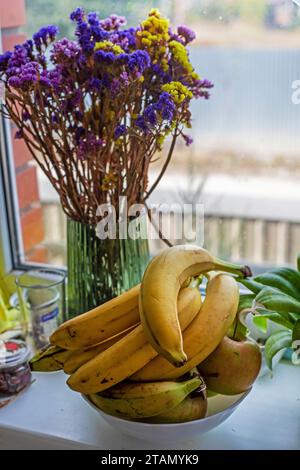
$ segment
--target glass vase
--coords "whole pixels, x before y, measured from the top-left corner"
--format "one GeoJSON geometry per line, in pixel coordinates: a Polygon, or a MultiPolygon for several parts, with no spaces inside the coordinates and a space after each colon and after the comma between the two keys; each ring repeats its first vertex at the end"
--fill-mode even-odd
{"type": "Polygon", "coordinates": [[[92,309],[101,304],[115,297],[139,283],[149,260],[149,249],[145,223],[141,227],[142,237],[135,239],[130,238],[122,239],[113,239],[109,238],[102,240],[96,236],[96,226],[83,224],[68,218],[67,225],[67,254],[68,276],[68,298],[67,319],[71,318],[92,309]]]}

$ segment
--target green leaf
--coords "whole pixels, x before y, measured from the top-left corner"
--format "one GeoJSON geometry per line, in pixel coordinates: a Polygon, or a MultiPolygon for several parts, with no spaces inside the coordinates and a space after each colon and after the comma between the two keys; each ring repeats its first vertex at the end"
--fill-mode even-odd
{"type": "Polygon", "coordinates": [[[264,285],[260,283],[255,281],[254,279],[249,278],[243,279],[245,278],[238,278],[237,281],[239,282],[245,287],[255,294],[257,294],[265,287],[264,285]]]}
{"type": "Polygon", "coordinates": [[[283,326],[288,329],[291,330],[293,329],[293,323],[291,322],[287,319],[277,312],[271,312],[265,316],[267,317],[267,318],[275,323],[279,324],[279,325],[283,326]]]}
{"type": "Polygon", "coordinates": [[[293,312],[289,312],[289,316],[291,320],[293,323],[293,324],[297,322],[299,319],[300,321],[300,314],[295,313],[293,312]]]}
{"type": "Polygon", "coordinates": [[[240,311],[246,308],[251,308],[255,295],[253,294],[243,294],[241,295],[240,296],[238,310],[239,311],[240,311]]]}
{"type": "Polygon", "coordinates": [[[300,340],[300,321],[299,319],[295,325],[294,325],[292,333],[292,341],[295,341],[300,340]]]}
{"type": "Polygon", "coordinates": [[[259,313],[256,314],[255,317],[259,316],[263,316],[268,319],[274,322],[291,330],[293,329],[294,323],[290,321],[289,314],[284,314],[269,310],[261,308],[256,309],[259,313]]]}
{"type": "Polygon", "coordinates": [[[268,325],[268,318],[264,315],[255,315],[252,320],[255,325],[258,329],[264,333],[267,333],[268,325]]]}
{"type": "Polygon", "coordinates": [[[255,298],[255,302],[260,305],[264,306],[266,309],[281,313],[285,313],[288,314],[289,312],[300,313],[300,303],[296,299],[273,288],[265,287],[255,298]]]}
{"type": "Polygon", "coordinates": [[[265,356],[267,365],[271,371],[272,369],[272,359],[277,353],[283,349],[291,346],[292,338],[292,331],[283,330],[275,333],[270,336],[267,340],[265,344],[265,356]]]}
{"type": "Polygon", "coordinates": [[[279,267],[255,277],[254,281],[258,283],[264,284],[266,286],[277,289],[283,293],[288,295],[300,301],[300,276],[299,272],[293,269],[284,267],[279,267]]]}

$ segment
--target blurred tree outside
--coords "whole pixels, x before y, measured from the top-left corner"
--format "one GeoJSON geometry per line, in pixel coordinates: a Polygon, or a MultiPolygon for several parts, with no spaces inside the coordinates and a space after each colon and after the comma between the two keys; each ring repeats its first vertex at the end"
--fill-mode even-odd
{"type": "Polygon", "coordinates": [[[97,11],[101,18],[105,18],[114,13],[125,16],[129,26],[134,25],[146,17],[149,10],[154,7],[159,7],[160,0],[145,0],[142,2],[139,0],[131,0],[127,1],[121,0],[110,0],[109,2],[97,0],[65,0],[61,1],[56,0],[51,2],[43,0],[26,0],[26,9],[28,21],[26,27],[26,31],[30,36],[42,26],[50,24],[54,24],[59,27],[60,37],[72,37],[74,34],[74,25],[69,19],[70,13],[79,6],[83,7],[88,11],[97,11]]]}

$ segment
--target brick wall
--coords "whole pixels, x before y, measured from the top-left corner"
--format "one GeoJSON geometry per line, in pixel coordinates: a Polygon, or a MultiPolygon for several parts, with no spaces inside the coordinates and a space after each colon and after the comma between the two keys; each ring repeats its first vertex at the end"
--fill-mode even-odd
{"type": "MultiPolygon", "coordinates": [[[[12,141],[16,174],[17,187],[24,249],[27,261],[42,262],[47,262],[47,251],[41,244],[44,238],[44,229],[43,214],[41,208],[38,189],[36,168],[29,152],[23,140],[18,140],[14,139],[16,128],[11,124],[12,141]]],[[[26,21],[25,8],[25,0],[0,0],[0,23],[2,38],[2,47],[3,51],[12,50],[15,44],[22,42],[26,39],[25,35],[19,32],[20,27],[24,25],[26,21]]]]}

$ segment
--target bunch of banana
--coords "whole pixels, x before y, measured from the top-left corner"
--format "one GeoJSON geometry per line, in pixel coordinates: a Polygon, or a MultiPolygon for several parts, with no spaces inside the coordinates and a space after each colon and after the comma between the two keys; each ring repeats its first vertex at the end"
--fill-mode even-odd
{"type": "MultiPolygon", "coordinates": [[[[110,347],[98,355],[93,359],[87,362],[71,375],[67,381],[69,387],[76,391],[87,394],[100,392],[127,378],[143,367],[150,361],[157,356],[157,352],[147,340],[142,325],[138,325],[134,330],[110,347]]],[[[182,330],[185,330],[194,319],[199,312],[201,307],[201,296],[198,287],[185,287],[179,293],[177,303],[179,320],[182,330]]]]}
{"type": "MultiPolygon", "coordinates": [[[[31,360],[31,370],[36,371],[49,372],[63,369],[65,373],[72,374],[82,366],[86,364],[85,368],[81,369],[80,376],[80,382],[82,382],[82,374],[90,376],[91,382],[100,380],[96,377],[96,373],[101,372],[104,380],[106,374],[109,374],[109,378],[108,387],[118,382],[135,372],[153,358],[157,353],[149,344],[146,339],[141,325],[133,325],[125,330],[120,332],[119,320],[120,316],[120,309],[115,309],[116,315],[115,322],[116,324],[114,334],[111,338],[104,341],[87,349],[80,348],[75,350],[71,349],[66,349],[56,345],[50,345],[46,348],[38,352],[31,360]],[[107,350],[106,354],[100,355],[107,350]],[[95,358],[94,362],[90,361],[95,358]]],[[[192,280],[188,287],[182,289],[178,297],[178,306],[179,314],[182,319],[182,328],[184,329],[193,319],[199,311],[201,306],[201,296],[199,290],[199,280],[192,280]]],[[[72,375],[70,379],[70,387],[74,381],[74,390],[76,387],[77,375],[72,375]]],[[[107,388],[106,381],[101,387],[107,388]]],[[[124,300],[124,296],[120,296],[120,301],[124,300]]],[[[89,387],[89,381],[85,387],[89,387]]],[[[89,390],[92,394],[94,390],[89,390]]],[[[112,313],[110,317],[112,320],[112,313]]]]}
{"type": "Polygon", "coordinates": [[[239,299],[239,291],[237,283],[234,278],[226,274],[219,273],[215,275],[209,280],[203,305],[199,313],[190,325],[183,333],[183,342],[184,348],[188,356],[188,361],[182,366],[178,368],[174,366],[162,356],[158,356],[150,362],[142,369],[132,375],[130,379],[136,381],[170,380],[178,378],[192,369],[205,359],[218,345],[222,340],[235,318],[237,311],[239,299]]]}
{"type": "Polygon", "coordinates": [[[182,334],[179,322],[176,302],[179,290],[189,277],[198,275],[214,270],[229,272],[243,277],[251,275],[250,269],[246,266],[240,266],[224,262],[214,257],[207,251],[201,248],[187,245],[179,245],[165,250],[151,260],[144,274],[140,289],[139,306],[141,320],[146,337],[155,350],[174,366],[181,368],[190,359],[190,355],[183,345],[182,334]]]}
{"type": "Polygon", "coordinates": [[[90,400],[100,409],[109,414],[120,417],[133,420],[154,417],[161,417],[162,421],[172,422],[172,416],[176,420],[181,420],[184,415],[192,419],[200,409],[194,409],[196,405],[191,406],[191,402],[188,402],[189,409],[180,407],[191,393],[198,389],[203,383],[201,378],[196,376],[185,381],[179,382],[172,381],[145,383],[123,383],[113,387],[106,391],[101,393],[89,395],[90,400]]]}
{"type": "Polygon", "coordinates": [[[31,366],[33,370],[64,370],[69,376],[67,383],[71,389],[86,394],[94,404],[107,413],[130,419],[140,419],[158,423],[169,423],[202,418],[206,412],[206,396],[203,389],[204,384],[198,373],[190,372],[213,352],[221,342],[235,319],[239,301],[239,290],[234,276],[225,273],[233,274],[241,278],[251,275],[250,268],[221,261],[202,248],[187,246],[175,246],[164,251],[150,262],[140,285],[87,313],[74,318],[60,326],[51,337],[51,345],[32,359],[31,366]],[[202,304],[198,278],[203,274],[208,278],[205,300],[202,304]]]}

